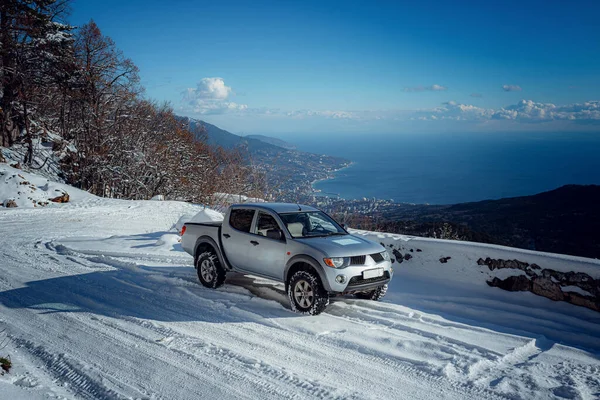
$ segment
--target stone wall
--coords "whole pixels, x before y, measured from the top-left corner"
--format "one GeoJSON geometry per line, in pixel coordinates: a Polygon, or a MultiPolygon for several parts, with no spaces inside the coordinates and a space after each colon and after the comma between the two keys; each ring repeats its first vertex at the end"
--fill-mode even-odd
{"type": "Polygon", "coordinates": [[[495,278],[487,281],[488,285],[510,291],[528,291],[555,301],[564,301],[600,312],[600,279],[595,279],[587,274],[580,272],[562,272],[551,269],[544,269],[536,264],[531,264],[517,260],[488,259],[481,258],[476,262],[481,266],[485,265],[492,271],[499,269],[508,269],[525,272],[503,279],[495,278]]]}

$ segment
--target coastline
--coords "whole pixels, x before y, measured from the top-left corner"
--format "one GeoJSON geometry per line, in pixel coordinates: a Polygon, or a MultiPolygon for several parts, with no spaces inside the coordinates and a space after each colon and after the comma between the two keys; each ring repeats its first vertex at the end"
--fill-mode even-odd
{"type": "Polygon", "coordinates": [[[339,194],[331,193],[325,193],[316,188],[315,185],[318,183],[330,180],[336,179],[335,174],[336,174],[356,164],[356,162],[354,161],[350,161],[349,164],[341,168],[333,170],[332,175],[322,179],[318,179],[313,181],[310,183],[313,195],[320,195],[324,196],[333,195],[339,198],[339,194]]]}

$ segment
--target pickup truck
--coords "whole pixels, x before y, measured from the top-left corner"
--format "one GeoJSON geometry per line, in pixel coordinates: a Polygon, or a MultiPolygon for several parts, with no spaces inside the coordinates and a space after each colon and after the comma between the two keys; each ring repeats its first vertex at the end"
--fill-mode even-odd
{"type": "Polygon", "coordinates": [[[283,283],[293,311],[304,314],[317,315],[327,307],[330,296],[352,294],[361,299],[379,300],[384,296],[394,273],[388,252],[382,245],[350,234],[341,226],[323,211],[309,206],[283,203],[249,203],[229,206],[223,222],[198,223],[188,222],[182,228],[182,248],[194,258],[194,264],[201,284],[209,288],[217,288],[223,284],[227,273],[234,272],[263,277],[283,283]]]}

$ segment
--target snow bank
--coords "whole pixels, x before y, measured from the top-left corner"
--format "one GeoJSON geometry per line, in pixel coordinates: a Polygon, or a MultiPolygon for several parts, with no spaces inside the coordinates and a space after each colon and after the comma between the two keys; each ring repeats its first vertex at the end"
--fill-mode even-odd
{"type": "Polygon", "coordinates": [[[223,221],[224,215],[220,212],[209,209],[204,209],[191,218],[190,222],[198,223],[217,222],[223,221]]]}
{"type": "Polygon", "coordinates": [[[79,190],[67,185],[50,181],[45,178],[35,174],[28,173],[5,164],[0,164],[0,206],[9,207],[30,208],[46,206],[55,202],[72,202],[96,197],[86,192],[79,190]]]}
{"type": "Polygon", "coordinates": [[[194,215],[192,214],[185,214],[181,216],[177,222],[174,227],[179,233],[186,222],[204,223],[213,222],[218,222],[223,221],[224,215],[217,211],[210,209],[206,208],[194,215]]]}

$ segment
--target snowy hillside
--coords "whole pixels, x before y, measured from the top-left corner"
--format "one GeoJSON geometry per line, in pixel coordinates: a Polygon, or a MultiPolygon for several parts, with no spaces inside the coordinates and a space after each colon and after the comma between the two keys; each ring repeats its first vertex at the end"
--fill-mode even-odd
{"type": "MultiPolygon", "coordinates": [[[[165,201],[127,201],[102,199],[0,164],[3,196],[13,197],[20,188],[4,181],[15,173],[48,194],[57,189],[69,192],[71,202],[40,207],[0,208],[0,331],[5,330],[6,347],[0,349],[0,357],[10,355],[14,368],[0,378],[0,398],[22,399],[67,398],[102,399],[125,398],[233,398],[476,399],[597,399],[600,395],[600,313],[587,308],[538,296],[529,292],[510,292],[489,286],[486,281],[524,274],[534,265],[555,271],[584,273],[595,279],[600,278],[600,261],[547,254],[488,245],[417,238],[360,231],[353,232],[385,244],[396,260],[394,278],[385,301],[377,303],[348,297],[334,299],[326,312],[313,318],[291,313],[282,285],[249,276],[230,276],[222,288],[210,291],[198,284],[191,258],[181,250],[177,235],[182,216],[196,216],[203,208],[186,203],[165,201]],[[527,269],[493,268],[477,260],[519,260],[528,264],[527,269]]],[[[219,213],[206,210],[197,219],[219,219],[219,213]]],[[[563,292],[579,290],[562,285],[563,292]]]]}
{"type": "Polygon", "coordinates": [[[0,205],[8,208],[12,207],[29,208],[49,206],[53,203],[58,203],[96,198],[97,197],[65,184],[57,183],[38,175],[25,172],[21,170],[0,163],[0,205]]]}

